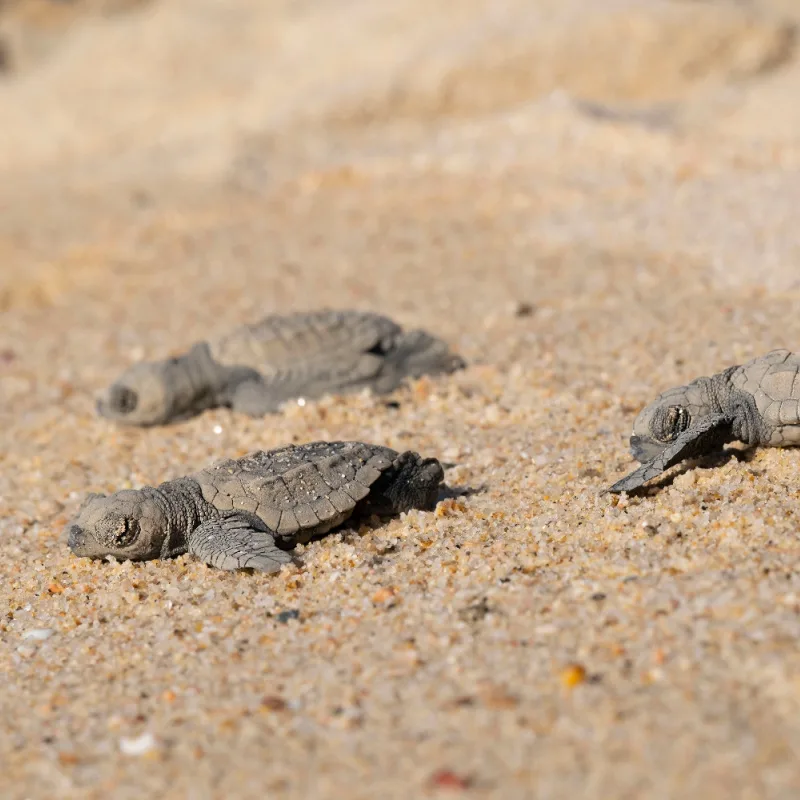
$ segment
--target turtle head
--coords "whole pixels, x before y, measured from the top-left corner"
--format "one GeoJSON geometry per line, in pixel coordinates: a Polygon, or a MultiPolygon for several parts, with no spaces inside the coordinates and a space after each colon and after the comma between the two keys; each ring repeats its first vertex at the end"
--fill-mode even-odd
{"type": "Polygon", "coordinates": [[[141,362],[130,367],[115,381],[97,401],[97,410],[99,414],[114,421],[131,425],[146,426],[163,424],[193,415],[217,402],[217,392],[227,379],[227,371],[213,360],[207,342],[198,342],[187,353],[160,361],[141,362]]]}
{"type": "Polygon", "coordinates": [[[655,458],[671,443],[692,425],[695,410],[683,389],[677,389],[663,394],[640,412],[635,421],[630,441],[631,451],[635,459],[642,463],[650,461],[655,458]]]}
{"type": "Polygon", "coordinates": [[[127,424],[143,426],[159,424],[167,421],[171,416],[172,408],[168,362],[143,362],[132,366],[115,381],[97,401],[97,412],[108,419],[127,424]]]}
{"type": "Polygon", "coordinates": [[[100,558],[111,555],[123,560],[146,560],[156,558],[160,555],[164,540],[168,533],[169,523],[166,515],[159,504],[150,493],[144,490],[123,490],[108,496],[103,494],[89,494],[81,506],[74,520],[67,526],[68,544],[74,554],[81,557],[100,558]]]}

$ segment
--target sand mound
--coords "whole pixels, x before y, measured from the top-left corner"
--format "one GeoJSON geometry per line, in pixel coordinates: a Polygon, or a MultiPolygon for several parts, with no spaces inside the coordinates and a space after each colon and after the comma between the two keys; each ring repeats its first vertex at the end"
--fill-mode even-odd
{"type": "Polygon", "coordinates": [[[406,117],[435,119],[454,115],[467,116],[500,111],[529,103],[550,92],[561,91],[580,99],[606,103],[649,104],[681,101],[699,90],[747,80],[780,67],[795,56],[796,35],[794,25],[740,5],[724,4],[657,2],[617,4],[613,9],[568,6],[550,17],[537,5],[469,30],[427,53],[420,53],[384,95],[365,101],[361,107],[334,114],[360,122],[406,117]]]}
{"type": "Polygon", "coordinates": [[[119,14],[147,8],[154,0],[70,0],[64,3],[53,0],[1,0],[0,5],[0,74],[20,74],[32,69],[58,49],[63,39],[79,26],[94,18],[112,17],[119,14]]]}

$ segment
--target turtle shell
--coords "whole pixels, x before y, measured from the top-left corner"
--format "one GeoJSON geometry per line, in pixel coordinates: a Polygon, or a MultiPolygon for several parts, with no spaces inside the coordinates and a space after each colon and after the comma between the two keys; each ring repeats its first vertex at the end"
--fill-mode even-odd
{"type": "Polygon", "coordinates": [[[242,510],[254,513],[273,531],[282,536],[313,535],[324,533],[348,519],[360,501],[368,495],[373,484],[398,456],[397,452],[389,448],[357,442],[315,442],[301,445],[291,445],[267,452],[255,451],[237,459],[224,460],[190,476],[199,484],[204,499],[221,511],[242,510]]]}

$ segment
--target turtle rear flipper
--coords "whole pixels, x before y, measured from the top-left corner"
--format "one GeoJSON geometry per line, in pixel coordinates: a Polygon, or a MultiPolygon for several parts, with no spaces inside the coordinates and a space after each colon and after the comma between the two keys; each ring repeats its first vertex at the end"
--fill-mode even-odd
{"type": "Polygon", "coordinates": [[[373,385],[376,392],[381,393],[391,392],[407,378],[418,378],[424,375],[433,375],[448,374],[465,367],[466,363],[461,357],[453,353],[445,342],[421,330],[414,330],[400,334],[394,339],[383,355],[384,361],[373,385]]]}
{"type": "Polygon", "coordinates": [[[236,511],[206,522],[192,531],[187,538],[188,551],[207,564],[219,568],[229,570],[248,568],[270,573],[277,572],[286,564],[292,563],[293,559],[291,554],[277,545],[275,536],[256,515],[248,512],[236,511]]]}
{"type": "Polygon", "coordinates": [[[366,516],[374,514],[380,516],[393,516],[413,509],[432,510],[436,505],[439,489],[444,477],[443,468],[438,460],[431,458],[423,458],[413,451],[406,451],[398,456],[390,467],[383,472],[370,488],[370,493],[358,506],[359,515],[366,516]]]}

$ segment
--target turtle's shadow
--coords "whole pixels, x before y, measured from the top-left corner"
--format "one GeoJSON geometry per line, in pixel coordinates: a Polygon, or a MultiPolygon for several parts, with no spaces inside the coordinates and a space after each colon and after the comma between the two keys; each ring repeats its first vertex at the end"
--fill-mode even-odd
{"type": "Polygon", "coordinates": [[[467,497],[485,492],[487,487],[484,483],[474,487],[465,485],[451,486],[445,483],[441,485],[437,499],[437,503],[447,499],[454,499],[460,497],[467,497]]]}
{"type": "MultiPolygon", "coordinates": [[[[318,541],[333,533],[352,534],[357,534],[363,524],[370,521],[375,522],[374,527],[382,527],[393,519],[397,518],[398,514],[364,514],[354,513],[352,516],[339,525],[327,532],[313,535],[308,541],[318,541]]],[[[436,501],[437,505],[444,500],[470,496],[486,491],[486,485],[482,484],[476,487],[459,485],[454,487],[444,483],[440,485],[436,501]]]]}
{"type": "Polygon", "coordinates": [[[643,496],[657,493],[673,484],[676,478],[690,471],[697,469],[713,469],[721,467],[733,460],[742,463],[747,463],[753,460],[757,448],[751,447],[744,449],[728,449],[716,451],[705,455],[687,459],[681,463],[680,468],[660,479],[652,481],[645,485],[638,487],[627,492],[628,496],[643,496]]]}

